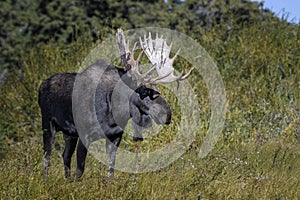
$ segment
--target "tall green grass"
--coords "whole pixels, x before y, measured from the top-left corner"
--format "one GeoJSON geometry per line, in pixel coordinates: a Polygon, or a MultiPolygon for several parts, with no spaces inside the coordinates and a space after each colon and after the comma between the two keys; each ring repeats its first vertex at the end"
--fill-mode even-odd
{"type": "MultiPolygon", "coordinates": [[[[48,182],[44,182],[42,159],[41,118],[37,102],[38,87],[43,80],[54,73],[78,70],[82,60],[96,44],[82,39],[67,47],[52,46],[48,45],[42,48],[33,50],[24,60],[22,72],[17,71],[9,76],[7,84],[0,88],[0,119],[2,158],[0,164],[0,199],[163,199],[300,199],[300,102],[300,31],[299,26],[277,21],[271,21],[255,24],[226,28],[219,26],[195,38],[208,52],[216,62],[224,81],[228,101],[226,121],[223,133],[213,151],[204,159],[198,158],[198,152],[209,125],[208,121],[210,113],[208,98],[204,80],[193,74],[191,83],[199,98],[198,100],[201,105],[201,122],[196,139],[184,155],[171,165],[156,172],[141,174],[131,174],[117,171],[113,179],[107,178],[106,166],[101,164],[90,155],[87,159],[87,168],[83,178],[77,181],[69,182],[64,179],[61,148],[54,149],[48,182]]],[[[145,151],[158,148],[169,142],[174,129],[166,127],[161,134],[138,144],[132,142],[130,137],[125,135],[124,139],[133,151],[139,146],[145,151]]],[[[176,100],[169,96],[171,105],[176,111],[176,100]]],[[[180,112],[174,113],[174,124],[180,119],[180,112]]],[[[61,133],[57,138],[61,143],[61,133]]],[[[76,162],[72,162],[73,169],[76,162]]]]}

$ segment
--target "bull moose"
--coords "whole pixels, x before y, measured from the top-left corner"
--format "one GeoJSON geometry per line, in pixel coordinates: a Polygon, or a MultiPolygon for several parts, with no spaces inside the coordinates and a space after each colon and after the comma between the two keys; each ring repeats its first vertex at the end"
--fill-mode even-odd
{"type": "MultiPolygon", "coordinates": [[[[179,50],[173,58],[169,57],[171,49],[163,38],[152,39],[150,32],[148,37],[144,36],[144,42],[140,37],[140,43],[142,50],[135,61],[134,57],[135,45],[132,51],[129,51],[122,29],[118,29],[116,37],[122,63],[125,68],[119,68],[110,64],[103,60],[100,60],[88,67],[82,73],[64,73],[56,74],[43,81],[39,89],[39,93],[38,102],[41,110],[43,135],[44,163],[46,178],[48,175],[48,170],[50,162],[50,156],[56,132],[59,131],[63,132],[65,145],[62,157],[64,162],[65,177],[69,178],[71,174],[71,158],[77,146],[77,166],[75,172],[75,177],[80,178],[84,171],[87,152],[90,143],[101,138],[106,138],[106,151],[108,158],[108,167],[109,175],[113,175],[116,153],[117,149],[121,141],[125,126],[131,117],[134,130],[134,141],[142,140],[142,128],[146,128],[151,126],[152,120],[158,124],[169,124],[171,121],[171,111],[170,107],[166,101],[160,94],[155,86],[162,83],[178,82],[187,78],[190,74],[192,69],[184,75],[182,74],[178,76],[174,75],[173,63],[179,52],[179,50]],[[96,136],[87,134],[88,137],[79,137],[74,118],[74,104],[72,105],[72,96],[75,82],[78,77],[82,80],[96,80],[97,72],[101,72],[101,77],[97,84],[94,99],[94,106],[101,133],[96,133],[96,136]],[[119,110],[118,114],[118,118],[123,120],[116,120],[113,111],[112,95],[114,88],[120,83],[127,88],[124,98],[128,100],[119,102],[129,104],[125,110],[119,110]],[[142,73],[140,59],[144,52],[153,66],[146,73],[142,73]],[[153,72],[157,72],[157,76],[153,77],[153,72]]],[[[86,91],[79,91],[84,94],[86,91]]]]}

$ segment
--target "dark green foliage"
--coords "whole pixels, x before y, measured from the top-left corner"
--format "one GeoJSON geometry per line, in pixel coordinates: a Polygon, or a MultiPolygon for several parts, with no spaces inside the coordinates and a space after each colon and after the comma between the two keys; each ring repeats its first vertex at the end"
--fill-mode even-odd
{"type": "Polygon", "coordinates": [[[26,0],[18,1],[10,0],[0,1],[0,22],[1,26],[0,35],[1,48],[0,57],[0,70],[7,68],[22,68],[21,62],[21,57],[25,55],[34,47],[39,47],[45,43],[68,44],[84,33],[85,37],[92,38],[94,41],[118,27],[132,28],[150,26],[164,27],[186,32],[190,34],[198,34],[200,28],[209,28],[224,22],[229,29],[233,24],[238,23],[238,24],[251,21],[260,21],[272,16],[270,12],[260,10],[261,5],[257,3],[239,0],[223,1],[208,1],[204,0],[200,1],[191,0],[183,1],[139,1],[129,0],[125,1],[101,0],[76,1],[60,0],[26,0]]]}
{"type": "Polygon", "coordinates": [[[0,29],[1,52],[0,69],[8,68],[12,69],[17,67],[22,69],[21,61],[21,57],[27,54],[34,47],[39,47],[44,43],[68,44],[84,33],[88,39],[92,38],[95,40],[109,30],[106,28],[114,28],[113,23],[114,19],[105,2],[85,1],[79,1],[55,0],[51,1],[31,0],[18,1],[9,0],[0,2],[1,30],[0,29]]]}

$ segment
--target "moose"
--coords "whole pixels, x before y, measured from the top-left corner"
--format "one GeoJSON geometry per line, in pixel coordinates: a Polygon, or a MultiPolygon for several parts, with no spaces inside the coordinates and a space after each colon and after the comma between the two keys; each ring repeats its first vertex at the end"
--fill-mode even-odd
{"type": "MultiPolygon", "coordinates": [[[[150,127],[153,121],[158,124],[171,124],[171,109],[168,103],[161,95],[155,85],[163,83],[178,82],[185,79],[190,75],[193,68],[186,74],[181,73],[178,77],[174,73],[173,63],[178,55],[179,50],[172,59],[169,56],[171,49],[163,38],[152,39],[150,32],[148,37],[144,36],[144,41],[140,38],[141,51],[136,60],[134,57],[136,43],[130,52],[123,31],[119,28],[116,35],[116,39],[122,63],[125,68],[120,68],[112,65],[103,60],[99,60],[79,73],[61,73],[53,75],[40,84],[38,99],[42,117],[44,159],[45,177],[47,177],[50,163],[50,157],[53,143],[55,138],[56,132],[61,131],[65,142],[64,150],[62,155],[64,164],[65,177],[70,179],[71,173],[71,159],[77,145],[77,166],[75,172],[75,178],[80,178],[83,174],[85,167],[85,161],[89,144],[94,141],[102,138],[106,139],[106,153],[108,157],[108,171],[109,175],[113,175],[115,162],[116,152],[121,141],[125,126],[131,117],[134,130],[133,141],[139,141],[143,140],[142,133],[142,129],[150,127]],[[78,132],[76,120],[74,120],[74,102],[72,102],[72,97],[74,90],[74,85],[77,78],[87,83],[91,80],[98,80],[94,97],[94,107],[98,123],[101,128],[98,133],[87,134],[87,137],[82,137],[78,132]],[[122,90],[122,100],[117,104],[127,104],[125,109],[118,109],[112,98],[114,89],[118,84],[127,89],[122,90]],[[142,72],[141,58],[144,52],[153,66],[145,73],[142,72]],[[102,78],[97,77],[100,71],[102,78]],[[153,76],[154,72],[158,73],[156,77],[153,76]],[[117,115],[113,113],[117,111],[117,115]]],[[[78,119],[89,119],[89,116],[83,116],[78,119]]],[[[85,91],[79,91],[84,95],[85,91]]],[[[88,129],[93,130],[89,126],[88,129]]]]}

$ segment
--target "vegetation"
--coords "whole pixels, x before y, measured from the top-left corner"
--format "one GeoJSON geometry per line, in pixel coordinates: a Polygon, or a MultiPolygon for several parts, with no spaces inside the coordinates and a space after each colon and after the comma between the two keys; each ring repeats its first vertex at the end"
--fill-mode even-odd
{"type": "Polygon", "coordinates": [[[72,1],[66,0],[24,0],[20,1],[12,0],[5,0],[0,2],[0,22],[1,26],[0,35],[1,48],[0,57],[0,71],[6,68],[22,68],[22,60],[20,57],[29,53],[32,47],[36,47],[46,43],[61,45],[66,45],[77,39],[84,34],[85,38],[96,40],[101,39],[108,33],[110,33],[121,26],[127,29],[149,26],[166,27],[189,33],[199,34],[199,28],[209,28],[217,24],[226,22],[229,26],[234,21],[241,23],[245,21],[262,20],[267,16],[272,16],[270,12],[259,10],[260,4],[252,2],[237,0],[224,1],[190,0],[184,2],[180,0],[167,1],[161,0],[146,0],[142,1],[130,0],[125,1],[103,0],[72,1]]]}
{"type": "MultiPolygon", "coordinates": [[[[5,12],[10,20],[1,19],[3,27],[0,31],[1,45],[1,66],[10,70],[0,88],[0,171],[0,199],[190,199],[300,199],[300,67],[300,31],[299,24],[291,24],[276,18],[269,11],[261,10],[261,5],[244,1],[145,1],[141,2],[129,1],[125,3],[109,1],[85,1],[86,5],[77,5],[77,1],[71,5],[64,1],[1,1],[1,15],[5,12]],[[113,180],[107,177],[106,166],[100,163],[89,154],[87,161],[87,169],[82,179],[70,182],[64,179],[62,157],[62,136],[58,133],[48,180],[44,181],[41,120],[37,99],[38,87],[43,80],[54,73],[69,71],[77,71],[82,61],[92,48],[103,40],[105,36],[116,31],[116,27],[132,28],[152,25],[167,27],[186,33],[203,46],[216,62],[224,81],[228,101],[226,121],[223,133],[215,147],[203,160],[198,157],[198,152],[209,125],[210,110],[205,82],[195,72],[191,78],[191,83],[198,96],[201,107],[201,124],[195,140],[185,154],[171,165],[158,171],[141,174],[133,174],[117,171],[113,180]],[[28,24],[22,32],[17,28],[28,24]],[[12,12],[6,12],[12,8],[12,12]]],[[[173,133],[172,128],[165,128],[159,135],[146,139],[141,143],[133,143],[129,136],[123,135],[129,151],[152,151],[168,143],[173,133]]],[[[180,120],[180,113],[175,112],[173,126],[180,120]]],[[[167,95],[174,111],[178,105],[172,101],[172,97],[167,95]]],[[[182,62],[185,67],[190,67],[188,63],[182,62]]]]}

